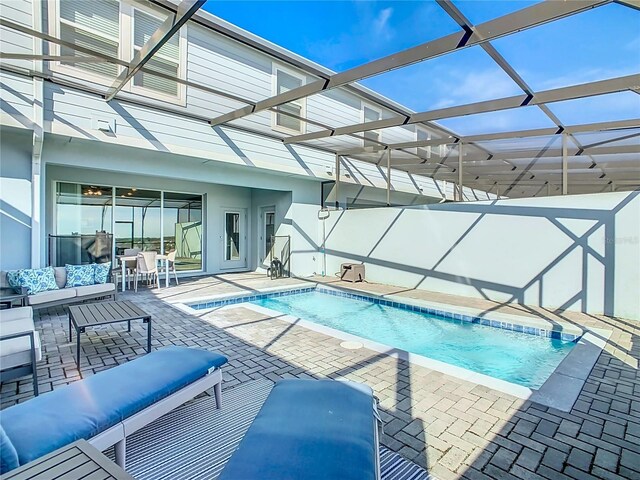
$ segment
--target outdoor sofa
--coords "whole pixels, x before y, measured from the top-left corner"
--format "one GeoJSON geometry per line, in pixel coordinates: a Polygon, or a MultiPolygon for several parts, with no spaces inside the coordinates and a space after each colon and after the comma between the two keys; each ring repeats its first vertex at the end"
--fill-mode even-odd
{"type": "MultiPolygon", "coordinates": [[[[117,296],[117,289],[116,284],[108,280],[107,283],[70,287],[65,288],[67,281],[67,273],[65,267],[53,267],[56,285],[59,289],[44,291],[27,296],[27,304],[35,309],[44,308],[106,298],[116,300],[117,296]]],[[[7,279],[7,272],[3,270],[0,274],[0,287],[5,288],[11,288],[7,279]]]]}
{"type": "Polygon", "coordinates": [[[302,480],[338,479],[343,480],[379,480],[380,472],[377,405],[371,388],[360,383],[332,380],[286,379],[277,382],[237,449],[224,468],[217,480],[250,480],[273,479],[302,480]]]}
{"type": "Polygon", "coordinates": [[[160,349],[149,354],[5,409],[0,418],[0,474],[11,470],[41,457],[79,439],[86,439],[100,451],[114,445],[116,462],[123,470],[126,466],[126,438],[139,429],[210,388],[214,388],[217,409],[221,407],[221,368],[227,361],[226,357],[210,351],[184,347],[172,346],[160,349]]]}

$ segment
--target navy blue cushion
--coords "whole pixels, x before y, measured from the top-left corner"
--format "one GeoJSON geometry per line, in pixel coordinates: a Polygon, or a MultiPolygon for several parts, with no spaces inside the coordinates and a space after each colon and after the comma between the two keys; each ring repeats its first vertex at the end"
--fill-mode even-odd
{"type": "Polygon", "coordinates": [[[161,349],[144,356],[19,404],[2,411],[0,422],[15,448],[21,465],[33,460],[81,438],[88,439],[155,403],[206,375],[210,367],[219,367],[227,361],[226,357],[206,350],[172,346],[161,349]]]}
{"type": "Polygon", "coordinates": [[[13,445],[2,427],[0,425],[0,474],[3,474],[18,467],[19,465],[18,455],[13,445]]]}
{"type": "Polygon", "coordinates": [[[376,461],[377,451],[372,391],[367,385],[331,380],[292,380],[280,380],[275,386],[245,436],[220,475],[219,480],[250,480],[265,479],[294,480],[334,479],[349,480],[374,480],[376,476],[376,461]]]}

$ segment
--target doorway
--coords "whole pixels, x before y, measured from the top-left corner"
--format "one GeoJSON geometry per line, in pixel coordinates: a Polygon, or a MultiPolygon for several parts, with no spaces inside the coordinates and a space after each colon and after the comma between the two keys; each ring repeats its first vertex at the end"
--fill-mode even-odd
{"type": "Polygon", "coordinates": [[[260,247],[259,256],[259,267],[267,268],[269,266],[270,254],[272,247],[273,236],[275,235],[275,207],[272,206],[268,207],[264,207],[260,209],[261,213],[260,217],[261,221],[259,232],[259,243],[260,247]]]}
{"type": "Polygon", "coordinates": [[[247,264],[246,225],[246,209],[223,209],[223,251],[222,268],[246,268],[247,264]]]}

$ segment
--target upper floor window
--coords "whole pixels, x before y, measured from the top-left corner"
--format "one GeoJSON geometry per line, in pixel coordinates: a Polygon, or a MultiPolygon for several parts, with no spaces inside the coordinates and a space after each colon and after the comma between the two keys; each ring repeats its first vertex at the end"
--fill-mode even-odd
{"type": "MultiPolygon", "coordinates": [[[[151,70],[156,70],[178,78],[180,70],[180,35],[173,35],[162,47],[145,65],[151,70]]],[[[137,9],[133,9],[133,54],[137,53],[147,42],[155,31],[161,26],[164,20],[137,9]]],[[[145,72],[140,71],[133,77],[133,85],[173,96],[178,96],[178,83],[174,81],[145,72]]]]}
{"type": "MultiPolygon", "coordinates": [[[[431,134],[426,130],[417,127],[416,134],[416,141],[426,141],[431,139],[431,134]]],[[[431,147],[427,146],[425,147],[418,147],[417,152],[420,157],[424,159],[424,158],[428,159],[431,158],[431,147]]]]}
{"type": "MultiPolygon", "coordinates": [[[[59,7],[59,34],[61,39],[72,44],[88,48],[119,59],[120,31],[120,11],[119,2],[115,0],[98,0],[94,1],[74,0],[60,0],[59,7]]],[[[119,72],[119,68],[115,63],[95,62],[79,63],[64,61],[62,65],[109,77],[116,77],[119,72]]],[[[67,57],[89,57],[90,55],[84,54],[65,46],[60,46],[60,55],[67,57]]]]}
{"type": "MultiPolygon", "coordinates": [[[[60,38],[70,43],[90,49],[130,63],[136,53],[140,50],[166,18],[166,13],[143,4],[114,0],[57,0],[49,3],[51,30],[59,34],[60,38]]],[[[185,94],[185,87],[177,81],[155,75],[147,70],[155,71],[178,78],[184,78],[186,70],[186,28],[184,25],[145,65],[145,71],[138,72],[134,78],[122,89],[158,99],[173,102],[183,102],[185,94]]],[[[71,60],[71,57],[81,58],[92,56],[61,45],[58,49],[61,55],[70,59],[51,66],[54,70],[73,75],[78,78],[110,86],[123,68],[115,63],[97,62],[86,62],[71,60]]]]}
{"type": "MultiPolygon", "coordinates": [[[[274,112],[273,117],[273,128],[287,133],[304,133],[305,122],[299,118],[305,118],[305,108],[306,106],[305,99],[301,99],[278,106],[277,109],[282,112],[291,114],[296,116],[287,115],[279,112],[274,112]]],[[[274,81],[276,95],[301,87],[304,83],[303,78],[289,71],[285,71],[276,67],[274,73],[275,80],[274,81]]]]}
{"type": "MultiPolygon", "coordinates": [[[[381,130],[368,130],[363,133],[364,137],[364,147],[373,146],[378,146],[381,138],[381,130]]],[[[365,123],[373,121],[377,121],[381,119],[381,112],[367,106],[363,106],[363,120],[365,123]]]]}

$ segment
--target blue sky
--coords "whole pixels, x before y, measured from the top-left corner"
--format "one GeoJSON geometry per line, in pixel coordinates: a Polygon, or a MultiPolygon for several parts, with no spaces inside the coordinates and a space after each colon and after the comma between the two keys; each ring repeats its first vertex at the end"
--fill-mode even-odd
{"type": "MultiPolygon", "coordinates": [[[[435,2],[394,1],[229,1],[209,0],[204,9],[251,32],[336,71],[342,71],[457,31],[460,29],[435,2]]],[[[617,4],[612,4],[497,40],[492,43],[534,90],[543,90],[640,72],[640,12],[617,4]]],[[[517,94],[522,92],[479,46],[464,50],[364,80],[363,84],[416,111],[423,111],[517,94]]],[[[567,125],[609,120],[640,117],[640,95],[621,93],[598,99],[586,99],[552,104],[551,109],[567,125]]],[[[550,120],[534,106],[517,111],[501,112],[481,116],[442,120],[442,124],[462,134],[551,126],[550,120]],[[487,121],[493,126],[487,130],[487,121]]],[[[460,1],[455,4],[474,23],[481,23],[536,3],[529,1],[460,1]]]]}

